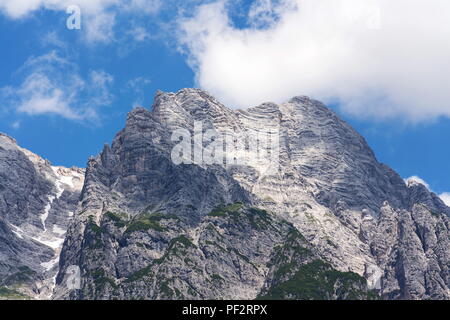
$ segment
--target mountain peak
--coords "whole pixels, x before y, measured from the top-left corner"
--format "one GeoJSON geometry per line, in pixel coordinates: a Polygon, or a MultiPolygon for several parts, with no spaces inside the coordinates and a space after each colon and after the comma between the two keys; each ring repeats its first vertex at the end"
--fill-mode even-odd
{"type": "MultiPolygon", "coordinates": [[[[58,282],[63,295],[63,277],[68,266],[78,263],[82,257],[89,257],[104,240],[105,248],[120,247],[121,252],[104,250],[101,261],[95,258],[83,260],[82,270],[96,270],[101,266],[118,288],[117,293],[104,289],[100,296],[106,298],[128,298],[129,294],[157,300],[163,293],[156,287],[159,278],[169,279],[178,278],[180,270],[188,276],[187,284],[170,283],[170,292],[180,292],[182,298],[195,299],[200,297],[252,299],[274,283],[256,270],[265,267],[272,254],[268,239],[276,239],[283,228],[273,228],[265,225],[269,217],[288,220],[324,260],[341,272],[350,271],[367,278],[370,288],[379,286],[381,297],[391,299],[448,297],[448,284],[445,279],[448,269],[447,255],[449,242],[447,208],[425,188],[409,188],[398,174],[378,161],[363,137],[322,103],[305,96],[297,96],[282,104],[269,102],[243,110],[234,110],[226,107],[205,91],[198,89],[183,89],[176,92],[157,91],[152,110],[137,108],[131,112],[125,128],[117,135],[112,148],[106,148],[101,156],[91,160],[79,210],[69,234],[69,242],[77,245],[63,248],[64,259],[58,282]],[[192,141],[187,144],[191,151],[179,164],[172,159],[177,144],[171,139],[174,130],[181,129],[188,134],[195,133],[196,122],[204,133],[212,129],[230,138],[225,152],[231,152],[224,161],[209,162],[203,136],[201,147],[192,149],[192,141]],[[171,254],[171,245],[182,240],[184,249],[193,248],[187,255],[207,273],[197,274],[182,260],[163,259],[171,254]],[[95,243],[90,244],[96,233],[90,229],[89,218],[102,228],[117,226],[111,234],[96,238],[95,243]],[[227,285],[219,290],[209,284],[209,278],[216,274],[224,275],[227,285]],[[278,142],[277,147],[268,146],[260,139],[266,131],[274,134],[267,141],[278,142]],[[234,262],[227,263],[222,259],[243,257],[238,270],[234,262]],[[223,253],[203,255],[222,247],[234,249],[223,253]],[[268,159],[260,156],[273,150],[276,156],[268,159]],[[249,227],[245,225],[246,214],[252,222],[249,227]],[[229,233],[222,229],[230,225],[229,233]],[[241,272],[243,266],[247,266],[246,273],[241,272]],[[167,274],[157,274],[163,268],[167,274]],[[431,279],[423,284],[419,279],[431,279]],[[198,162],[191,162],[200,154],[198,162]],[[254,255],[263,246],[264,251],[254,255]],[[185,289],[194,286],[195,290],[185,289]]],[[[87,277],[87,283],[95,283],[96,279],[87,277]]],[[[289,242],[286,253],[293,249],[289,242]]]]}
{"type": "Polygon", "coordinates": [[[15,139],[4,133],[0,132],[0,147],[2,143],[5,144],[11,144],[17,146],[17,141],[15,139]]]}
{"type": "MultiPolygon", "coordinates": [[[[116,136],[111,147],[106,144],[99,156],[90,159],[87,171],[56,167],[16,145],[14,139],[0,134],[0,170],[1,180],[0,197],[0,221],[6,217],[8,241],[19,248],[27,233],[37,239],[44,229],[43,247],[33,248],[43,253],[39,259],[27,261],[32,243],[23,244],[24,261],[46,279],[53,279],[59,267],[54,298],[84,298],[121,299],[140,297],[147,299],[174,298],[192,299],[225,298],[253,299],[285,286],[279,282],[295,280],[295,274],[310,265],[340,272],[354,272],[363,290],[376,288],[383,299],[408,299],[449,298],[448,287],[449,210],[437,197],[421,184],[407,185],[399,175],[378,161],[362,136],[322,103],[305,96],[297,96],[282,104],[268,102],[243,110],[229,109],[204,90],[187,88],[174,92],[157,91],[152,110],[138,107],[129,112],[126,126],[116,136]],[[85,271],[82,290],[69,292],[65,285],[69,268],[76,266],[85,271]],[[173,132],[182,133],[184,145],[173,140],[173,132]],[[282,269],[287,270],[282,279],[272,278],[282,269]],[[99,269],[105,282],[98,287],[99,269]],[[210,128],[218,134],[209,139],[210,128]],[[306,262],[304,252],[311,252],[306,262]],[[289,269],[281,262],[288,262],[289,269]]],[[[0,273],[8,276],[9,270],[0,267],[0,273]]],[[[323,297],[336,298],[331,291],[323,297]]]]}

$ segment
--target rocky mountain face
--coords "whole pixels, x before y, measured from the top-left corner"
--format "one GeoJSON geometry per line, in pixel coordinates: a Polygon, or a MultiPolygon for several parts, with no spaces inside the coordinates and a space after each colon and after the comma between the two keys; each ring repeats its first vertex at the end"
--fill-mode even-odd
{"type": "Polygon", "coordinates": [[[33,298],[46,299],[52,296],[56,276],[58,269],[59,256],[69,222],[72,218],[77,205],[84,180],[84,170],[75,168],[54,167],[47,161],[25,149],[19,147],[13,139],[0,133],[0,297],[25,298],[33,298]]]}
{"type": "MultiPolygon", "coordinates": [[[[296,97],[283,104],[268,103],[245,110],[228,109],[203,90],[185,89],[175,93],[157,92],[152,110],[137,108],[129,113],[125,128],[118,133],[111,146],[106,145],[98,157],[89,159],[78,209],[70,223],[61,253],[54,299],[253,299],[257,298],[304,299],[450,299],[450,248],[449,225],[450,209],[435,195],[414,181],[406,182],[386,165],[379,163],[363,138],[323,104],[305,97],[296,97]],[[68,285],[74,267],[80,272],[79,286],[68,285]],[[225,161],[210,161],[208,156],[225,153],[225,161]],[[180,151],[180,136],[192,152],[180,151]],[[221,147],[219,136],[229,143],[221,147]],[[260,156],[262,152],[268,155],[272,161],[260,156]],[[275,147],[267,149],[264,141],[275,147]],[[208,130],[215,132],[217,136],[208,135],[208,130]]],[[[44,176],[26,154],[3,147],[0,153],[25,160],[17,169],[35,173],[27,176],[33,183],[13,187],[0,185],[1,194],[29,187],[21,195],[38,199],[26,199],[27,210],[18,210],[18,200],[0,202],[4,232],[15,243],[25,242],[18,230],[53,230],[42,224],[46,206],[62,208],[57,186],[44,176]]],[[[22,244],[19,250],[45,256],[42,261],[55,259],[50,248],[42,254],[22,244]]],[[[75,200],[75,193],[63,192],[62,196],[75,200]]],[[[45,221],[64,224],[68,221],[50,220],[51,212],[45,221]]],[[[18,262],[11,261],[8,265],[17,266],[18,262]]]]}

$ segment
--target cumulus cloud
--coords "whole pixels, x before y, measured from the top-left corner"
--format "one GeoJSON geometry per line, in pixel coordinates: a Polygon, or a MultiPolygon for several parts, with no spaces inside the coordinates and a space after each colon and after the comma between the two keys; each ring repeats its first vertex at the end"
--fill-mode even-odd
{"type": "Polygon", "coordinates": [[[15,92],[19,98],[20,103],[18,104],[17,111],[31,115],[35,115],[49,113],[54,113],[70,119],[78,118],[78,115],[70,108],[69,104],[71,99],[65,96],[63,90],[55,85],[47,76],[41,73],[33,73],[25,79],[24,83],[15,92]]]}
{"type": "Polygon", "coordinates": [[[30,58],[18,71],[16,76],[20,78],[16,86],[8,86],[0,89],[0,99],[2,104],[17,112],[31,116],[49,114],[57,115],[70,120],[92,120],[97,118],[97,108],[111,104],[113,97],[109,90],[114,78],[103,70],[91,70],[85,80],[78,72],[77,67],[66,59],[60,56],[54,51],[40,56],[30,58]]]}
{"type": "Polygon", "coordinates": [[[282,0],[275,1],[257,0],[247,15],[247,28],[237,27],[230,15],[230,2],[225,0],[200,6],[193,17],[179,20],[181,31],[178,38],[182,48],[187,51],[190,63],[196,73],[197,85],[211,92],[229,104],[238,107],[246,107],[266,101],[281,102],[295,95],[306,94],[330,103],[338,102],[344,111],[357,116],[383,118],[397,117],[414,122],[442,116],[450,117],[450,41],[450,18],[450,2],[446,0],[282,0]]]}

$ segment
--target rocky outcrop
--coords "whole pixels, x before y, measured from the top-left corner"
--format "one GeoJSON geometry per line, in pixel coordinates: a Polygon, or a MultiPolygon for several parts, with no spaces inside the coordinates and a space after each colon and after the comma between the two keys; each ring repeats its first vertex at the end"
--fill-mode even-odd
{"type": "Polygon", "coordinates": [[[16,297],[51,298],[58,268],[59,255],[68,225],[76,208],[84,179],[84,170],[75,168],[54,167],[47,161],[17,145],[15,140],[0,133],[0,286],[3,292],[15,292],[16,297]]]}
{"type": "Polygon", "coordinates": [[[101,154],[89,160],[80,203],[69,228],[62,252],[55,298],[85,299],[100,298],[239,298],[248,299],[269,297],[290,298],[315,298],[321,294],[328,299],[362,298],[373,297],[369,289],[375,289],[379,297],[389,299],[449,299],[449,225],[450,209],[436,196],[421,185],[406,183],[386,165],[379,163],[363,138],[322,103],[303,97],[296,97],[283,104],[268,103],[245,110],[230,110],[202,90],[185,89],[175,93],[157,92],[152,110],[137,108],[130,112],[125,128],[118,133],[111,146],[105,146],[101,154]],[[303,240],[300,247],[310,251],[305,256],[283,247],[294,229],[303,240]],[[211,162],[207,155],[221,152],[220,148],[211,149],[207,146],[219,136],[229,142],[223,149],[226,159],[211,162]],[[80,269],[81,289],[73,290],[67,287],[68,271],[73,265],[80,269]],[[180,135],[194,137],[187,145],[194,145],[192,150],[178,159],[180,135]],[[292,287],[311,288],[311,279],[323,279],[312,286],[322,291],[293,291],[292,287]],[[217,210],[238,204],[244,205],[234,214],[217,210]],[[262,211],[270,217],[264,228],[257,221],[262,211]],[[266,133],[273,148],[269,150],[260,140],[266,133]],[[199,139],[208,140],[201,148],[193,143],[199,139]],[[210,129],[218,135],[213,138],[206,133],[210,129]],[[274,161],[269,161],[260,154],[265,153],[274,161]],[[280,250],[286,253],[277,258],[280,250]]]}

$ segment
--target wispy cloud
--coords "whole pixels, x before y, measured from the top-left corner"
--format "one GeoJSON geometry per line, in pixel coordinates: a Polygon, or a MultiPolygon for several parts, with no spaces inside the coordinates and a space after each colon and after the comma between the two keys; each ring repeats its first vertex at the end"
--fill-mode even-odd
{"type": "Polygon", "coordinates": [[[345,112],[362,117],[383,119],[388,118],[398,118],[413,122],[431,119],[441,116],[450,117],[450,66],[448,58],[450,54],[450,21],[448,17],[450,2],[443,0],[283,0],[276,1],[258,0],[248,13],[246,27],[237,26],[230,15],[233,1],[222,1],[200,6],[192,18],[180,20],[181,31],[179,41],[189,55],[189,60],[196,73],[197,85],[211,92],[229,104],[239,107],[246,107],[269,101],[281,102],[295,95],[304,94],[329,102],[339,102],[345,112]]]}
{"type": "Polygon", "coordinates": [[[103,11],[116,9],[144,13],[148,14],[157,12],[160,8],[162,4],[162,0],[79,0],[75,1],[71,0],[0,0],[0,10],[12,18],[16,19],[25,17],[38,10],[45,9],[59,11],[65,11],[69,5],[77,5],[86,13],[92,15],[103,11]]]}
{"type": "Polygon", "coordinates": [[[70,120],[95,120],[98,116],[97,111],[100,107],[108,105],[112,102],[113,97],[109,90],[114,78],[111,75],[101,70],[93,70],[89,72],[89,76],[85,79],[79,74],[77,66],[61,56],[55,50],[44,55],[28,59],[15,75],[19,78],[18,84],[14,86],[9,86],[2,88],[0,97],[3,105],[7,105],[10,109],[20,113],[32,116],[41,115],[57,115],[70,120]]]}
{"type": "Polygon", "coordinates": [[[11,124],[11,126],[12,128],[16,130],[18,130],[21,126],[21,121],[19,120],[15,121],[11,124]]]}
{"type": "Polygon", "coordinates": [[[62,40],[56,32],[57,31],[52,31],[48,33],[47,33],[42,37],[41,44],[45,47],[49,46],[52,47],[60,49],[66,49],[67,47],[67,43],[62,40]]]}
{"type": "Polygon", "coordinates": [[[147,29],[141,26],[135,26],[137,27],[133,27],[128,33],[135,41],[139,42],[143,42],[151,38],[151,35],[147,29]]]}
{"type": "MultiPolygon", "coordinates": [[[[64,13],[69,6],[74,4],[80,7],[81,11],[83,39],[90,43],[105,43],[114,42],[116,39],[115,29],[118,16],[127,16],[129,20],[140,20],[134,18],[157,14],[164,3],[160,0],[80,0],[76,1],[68,0],[0,0],[0,12],[12,19],[24,19],[32,15],[39,10],[48,10],[59,11],[64,13]]],[[[136,39],[139,41],[142,37],[136,39]]]]}
{"type": "Polygon", "coordinates": [[[69,107],[73,97],[66,96],[63,90],[55,85],[47,76],[41,73],[33,73],[27,77],[20,87],[15,90],[15,95],[17,95],[19,103],[17,107],[17,111],[31,115],[47,114],[54,113],[70,119],[76,119],[82,117],[69,107]]]}
{"type": "Polygon", "coordinates": [[[112,12],[103,11],[88,17],[87,21],[83,25],[84,34],[84,39],[89,43],[98,43],[96,42],[106,43],[111,42],[115,40],[114,28],[116,20],[116,13],[112,12]]]}
{"type": "Polygon", "coordinates": [[[133,94],[135,101],[133,106],[137,106],[142,105],[144,100],[146,96],[145,91],[150,84],[151,84],[151,80],[147,78],[143,77],[137,77],[127,81],[125,85],[125,90],[131,92],[133,94]]]}

